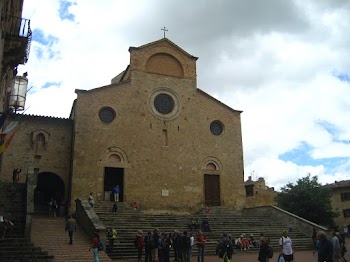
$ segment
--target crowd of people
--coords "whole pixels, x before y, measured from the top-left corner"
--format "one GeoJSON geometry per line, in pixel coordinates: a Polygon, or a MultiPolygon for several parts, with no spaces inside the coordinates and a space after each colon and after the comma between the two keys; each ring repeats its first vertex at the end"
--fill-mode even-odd
{"type": "Polygon", "coordinates": [[[174,253],[174,261],[189,262],[192,255],[192,249],[195,244],[199,250],[198,255],[200,262],[204,262],[204,248],[206,241],[206,239],[201,230],[199,230],[195,238],[192,232],[188,233],[186,230],[182,232],[175,230],[171,233],[155,229],[152,231],[148,231],[144,237],[142,230],[139,230],[134,241],[134,244],[137,249],[138,253],[138,262],[141,262],[144,254],[144,261],[147,262],[157,261],[162,262],[170,262],[170,250],[173,249],[174,253]]]}

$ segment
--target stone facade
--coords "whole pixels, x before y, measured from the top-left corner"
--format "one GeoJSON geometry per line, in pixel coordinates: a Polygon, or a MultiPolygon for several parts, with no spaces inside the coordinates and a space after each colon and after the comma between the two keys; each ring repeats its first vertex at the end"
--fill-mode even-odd
{"type": "Polygon", "coordinates": [[[28,122],[21,127],[11,146],[4,154],[4,165],[1,176],[4,180],[4,174],[11,174],[13,166],[23,162],[22,168],[32,165],[42,171],[55,173],[63,180],[70,193],[65,196],[74,208],[76,198],[86,199],[92,191],[97,201],[109,200],[109,193],[117,183],[121,189],[121,201],[128,202],[137,201],[142,209],[170,210],[196,210],[206,205],[220,205],[240,210],[244,208],[246,199],[244,190],[243,157],[240,111],[234,110],[197,88],[196,77],[196,58],[190,55],[169,40],[165,38],[140,47],[130,47],[130,64],[125,71],[113,78],[110,85],[88,90],[76,90],[77,98],[73,105],[70,120],[56,119],[40,117],[28,117],[28,122]],[[42,131],[43,138],[49,137],[49,142],[41,158],[37,160],[33,146],[33,133],[38,134],[42,131]]]}
{"type": "Polygon", "coordinates": [[[260,177],[257,181],[253,181],[251,176],[250,175],[248,179],[245,183],[246,193],[246,208],[265,206],[272,205],[277,205],[276,201],[277,193],[274,189],[273,187],[267,187],[264,178],[260,177]]]}
{"type": "MultiPolygon", "coordinates": [[[[12,172],[14,168],[21,168],[19,184],[26,182],[26,175],[31,168],[35,168],[39,170],[39,174],[51,174],[64,184],[64,199],[68,199],[69,195],[69,183],[71,160],[71,156],[72,130],[73,124],[72,120],[66,119],[37,116],[25,115],[21,117],[20,123],[10,145],[2,155],[2,166],[0,179],[4,182],[12,182],[12,172]]],[[[7,124],[14,120],[8,119],[7,124]]]]}
{"type": "Polygon", "coordinates": [[[346,180],[344,181],[335,181],[335,183],[327,185],[325,186],[330,187],[330,188],[332,192],[331,200],[331,204],[333,209],[333,211],[338,212],[339,216],[338,217],[334,219],[335,224],[341,229],[350,225],[350,180],[346,180]]]}

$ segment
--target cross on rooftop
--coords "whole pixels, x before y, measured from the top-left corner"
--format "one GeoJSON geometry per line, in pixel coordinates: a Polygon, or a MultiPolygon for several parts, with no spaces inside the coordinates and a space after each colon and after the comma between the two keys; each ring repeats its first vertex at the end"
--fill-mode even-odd
{"type": "Polygon", "coordinates": [[[167,27],[165,27],[160,30],[164,31],[164,37],[165,39],[165,35],[166,31],[169,31],[165,28],[167,27]]]}

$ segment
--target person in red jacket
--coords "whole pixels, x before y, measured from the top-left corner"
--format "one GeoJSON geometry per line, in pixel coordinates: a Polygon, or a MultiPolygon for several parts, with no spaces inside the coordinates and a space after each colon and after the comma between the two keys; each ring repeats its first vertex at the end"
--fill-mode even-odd
{"type": "Polygon", "coordinates": [[[144,241],[143,232],[140,230],[139,230],[135,240],[135,245],[138,251],[138,262],[141,262],[142,257],[143,249],[145,245],[144,241]]]}
{"type": "Polygon", "coordinates": [[[90,252],[91,248],[93,249],[94,259],[95,262],[99,262],[99,258],[98,254],[99,252],[98,248],[98,244],[100,237],[98,233],[96,232],[95,232],[92,238],[92,245],[89,249],[90,252]]]}
{"type": "Polygon", "coordinates": [[[206,242],[206,238],[203,234],[201,230],[199,230],[198,233],[198,235],[196,239],[196,243],[198,248],[198,262],[204,262],[204,250],[206,242]]]}

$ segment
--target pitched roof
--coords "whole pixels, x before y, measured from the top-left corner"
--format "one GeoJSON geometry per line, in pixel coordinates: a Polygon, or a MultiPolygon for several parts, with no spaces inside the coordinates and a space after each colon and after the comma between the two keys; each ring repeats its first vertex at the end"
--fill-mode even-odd
{"type": "Polygon", "coordinates": [[[130,46],[129,51],[135,49],[141,49],[145,47],[146,47],[162,42],[167,42],[175,47],[190,58],[197,60],[199,58],[191,55],[180,47],[173,42],[167,38],[163,38],[158,40],[157,41],[151,42],[147,44],[137,47],[131,47],[130,46]]]}

